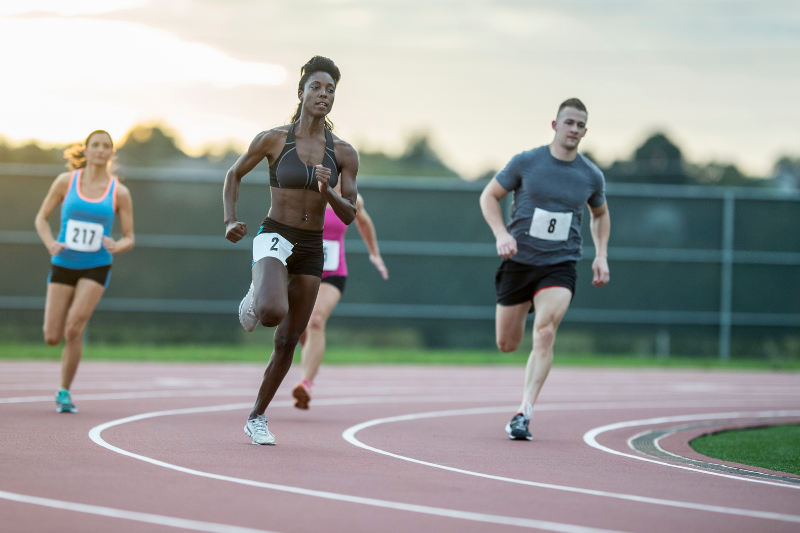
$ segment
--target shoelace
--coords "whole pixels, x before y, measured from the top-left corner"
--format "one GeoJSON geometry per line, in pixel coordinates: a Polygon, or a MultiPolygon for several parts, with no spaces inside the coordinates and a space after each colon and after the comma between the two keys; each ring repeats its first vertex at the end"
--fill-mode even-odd
{"type": "Polygon", "coordinates": [[[527,429],[528,419],[527,419],[523,416],[516,416],[513,421],[511,425],[512,425],[512,428],[517,429],[523,430],[527,429]]]}
{"type": "Polygon", "coordinates": [[[249,316],[254,317],[256,316],[254,312],[254,308],[253,307],[254,303],[254,299],[252,295],[251,295],[250,299],[249,306],[247,313],[249,316]]]}
{"type": "Polygon", "coordinates": [[[59,392],[58,397],[57,399],[59,403],[66,404],[71,404],[71,399],[69,393],[65,393],[59,392]]]}
{"type": "Polygon", "coordinates": [[[256,418],[253,423],[255,432],[261,434],[265,435],[269,433],[267,427],[267,423],[266,419],[262,418],[256,418]]]}

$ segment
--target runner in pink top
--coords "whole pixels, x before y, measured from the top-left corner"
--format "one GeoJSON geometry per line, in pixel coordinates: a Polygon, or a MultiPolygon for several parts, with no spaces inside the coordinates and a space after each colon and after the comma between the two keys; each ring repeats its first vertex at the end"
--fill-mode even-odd
{"type": "MultiPolygon", "coordinates": [[[[344,239],[348,226],[343,223],[329,206],[326,210],[323,232],[324,262],[321,283],[315,304],[307,326],[300,339],[302,346],[302,379],[293,390],[293,395],[296,401],[295,407],[306,410],[311,399],[311,387],[323,359],[326,345],[325,332],[326,322],[339,301],[345,289],[347,278],[344,239]]],[[[364,207],[363,198],[358,194],[357,199],[356,226],[369,251],[369,258],[384,280],[388,279],[388,273],[379,251],[374,225],[364,207]]]]}
{"type": "Polygon", "coordinates": [[[323,235],[324,262],[323,266],[322,281],[330,277],[347,277],[347,268],[345,258],[344,238],[349,226],[343,223],[338,217],[329,205],[325,212],[323,235]]]}

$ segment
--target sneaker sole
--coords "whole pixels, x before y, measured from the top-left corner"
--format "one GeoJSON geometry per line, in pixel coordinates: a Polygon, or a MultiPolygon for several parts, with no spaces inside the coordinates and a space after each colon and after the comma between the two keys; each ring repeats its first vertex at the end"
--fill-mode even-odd
{"type": "Polygon", "coordinates": [[[258,321],[256,320],[252,327],[253,328],[248,328],[244,321],[242,309],[247,298],[247,296],[240,302],[239,309],[239,315],[240,323],[244,330],[248,332],[254,331],[258,325],[258,321]]]}
{"type": "Polygon", "coordinates": [[[309,410],[309,402],[311,401],[311,397],[302,385],[298,384],[293,390],[292,394],[296,401],[295,403],[295,407],[302,410],[309,410]]]}
{"type": "MultiPolygon", "coordinates": [[[[245,434],[252,439],[252,433],[249,429],[247,425],[244,428],[244,430],[245,434]]],[[[253,440],[252,443],[254,445],[276,445],[276,442],[266,443],[258,443],[253,440]]]]}
{"type": "Polygon", "coordinates": [[[71,407],[63,406],[57,403],[56,406],[56,413],[77,413],[78,409],[74,406],[71,407]]]}

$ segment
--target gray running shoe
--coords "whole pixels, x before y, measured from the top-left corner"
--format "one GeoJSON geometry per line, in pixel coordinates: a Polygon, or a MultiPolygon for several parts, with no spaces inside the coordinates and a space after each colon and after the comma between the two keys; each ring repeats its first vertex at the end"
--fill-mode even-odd
{"type": "Polygon", "coordinates": [[[532,436],[528,429],[530,419],[526,417],[521,413],[517,413],[507,425],[505,429],[509,436],[509,439],[514,440],[525,440],[532,441],[532,436]]]}
{"type": "Polygon", "coordinates": [[[72,402],[71,397],[69,391],[65,389],[61,389],[55,396],[56,412],[59,413],[76,413],[79,411],[72,402]]]}
{"type": "Polygon", "coordinates": [[[252,438],[252,444],[263,445],[275,445],[276,441],[274,437],[268,429],[268,423],[263,414],[254,419],[248,419],[248,420],[244,428],[245,433],[252,438]]]}
{"type": "Polygon", "coordinates": [[[257,327],[259,321],[255,314],[253,309],[254,301],[253,295],[254,291],[254,286],[252,281],[248,291],[239,306],[239,317],[241,325],[246,331],[251,332],[257,327]]]}

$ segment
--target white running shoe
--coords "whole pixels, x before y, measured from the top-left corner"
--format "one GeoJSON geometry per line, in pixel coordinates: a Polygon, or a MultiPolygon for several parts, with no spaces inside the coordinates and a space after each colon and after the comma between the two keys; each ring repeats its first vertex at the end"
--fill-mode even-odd
{"type": "Polygon", "coordinates": [[[239,308],[239,317],[241,325],[246,331],[251,332],[257,327],[259,321],[255,314],[253,309],[254,301],[253,295],[254,293],[254,286],[252,282],[246,295],[240,303],[239,308]]]}
{"type": "Polygon", "coordinates": [[[245,433],[252,438],[252,444],[263,445],[275,445],[276,441],[274,437],[268,429],[268,423],[263,414],[254,419],[248,419],[248,420],[244,428],[245,433]]]}

